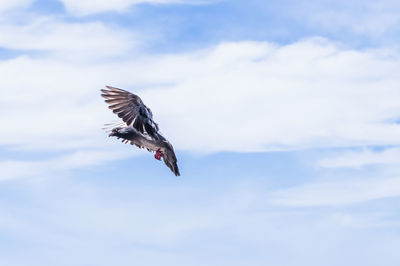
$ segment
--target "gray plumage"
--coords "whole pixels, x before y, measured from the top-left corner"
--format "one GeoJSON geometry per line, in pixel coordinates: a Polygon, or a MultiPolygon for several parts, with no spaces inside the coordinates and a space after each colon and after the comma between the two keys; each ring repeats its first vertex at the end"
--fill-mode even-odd
{"type": "Polygon", "coordinates": [[[106,86],[108,90],[102,89],[103,94],[100,95],[107,100],[104,101],[109,104],[109,108],[125,122],[126,126],[113,128],[109,136],[113,137],[122,138],[124,143],[129,143],[140,148],[146,148],[147,150],[156,152],[155,158],[159,160],[161,156],[164,162],[176,176],[180,175],[177,163],[177,159],[174,152],[173,146],[160,134],[158,126],[153,120],[153,116],[151,111],[138,96],[127,91],[109,86],[106,86]]]}

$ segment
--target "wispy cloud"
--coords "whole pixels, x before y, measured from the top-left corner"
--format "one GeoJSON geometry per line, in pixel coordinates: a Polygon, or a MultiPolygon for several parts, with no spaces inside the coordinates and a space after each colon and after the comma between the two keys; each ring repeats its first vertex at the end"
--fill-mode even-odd
{"type": "Polygon", "coordinates": [[[336,206],[363,203],[367,201],[395,197],[400,197],[400,177],[372,177],[360,178],[356,179],[350,176],[348,180],[340,180],[322,182],[300,185],[301,186],[276,191],[271,194],[270,202],[283,205],[292,206],[314,207],[317,206],[336,206]]]}
{"type": "Polygon", "coordinates": [[[45,55],[50,55],[54,58],[61,57],[64,59],[73,59],[77,60],[92,59],[116,56],[121,56],[132,51],[136,44],[138,37],[133,35],[132,32],[119,28],[106,25],[99,21],[91,22],[71,23],[60,21],[56,19],[48,17],[34,17],[23,24],[19,23],[12,23],[0,25],[0,46],[8,49],[41,52],[45,55]]]}
{"type": "Polygon", "coordinates": [[[379,151],[375,151],[367,149],[360,151],[351,151],[345,152],[341,154],[323,159],[318,162],[318,166],[329,168],[360,168],[364,166],[371,165],[400,164],[400,148],[390,148],[379,151]]]}
{"type": "Polygon", "coordinates": [[[333,266],[344,262],[343,256],[349,261],[366,265],[375,265],[371,261],[390,262],[392,258],[387,253],[397,254],[395,250],[399,241],[395,234],[380,235],[369,229],[379,227],[386,218],[383,212],[366,211],[357,213],[336,210],[332,212],[312,212],[305,210],[292,210],[263,209],[258,197],[248,203],[248,194],[255,195],[253,188],[244,193],[225,185],[217,188],[219,193],[210,195],[210,186],[201,187],[184,182],[179,185],[171,181],[171,186],[152,183],[151,189],[137,183],[124,187],[100,187],[86,184],[78,181],[54,181],[49,183],[33,184],[29,192],[22,190],[13,192],[24,194],[24,204],[18,205],[0,204],[0,226],[7,230],[7,235],[16,240],[20,250],[31,256],[21,256],[9,251],[7,246],[0,241],[1,251],[0,262],[7,262],[11,265],[23,265],[29,262],[31,265],[50,264],[62,258],[61,265],[83,265],[94,262],[99,265],[107,265],[112,262],[121,265],[129,265],[133,260],[141,264],[160,265],[242,265],[248,261],[255,265],[267,264],[293,265],[293,260],[300,265],[319,265],[329,258],[333,266]]]}
{"type": "Polygon", "coordinates": [[[136,152],[131,152],[129,153],[124,150],[113,151],[111,148],[106,150],[89,150],[75,151],[67,155],[58,155],[58,156],[46,159],[34,160],[27,160],[23,161],[19,160],[6,160],[0,162],[0,167],[2,170],[0,181],[15,179],[26,178],[43,179],[53,175],[58,175],[67,171],[70,170],[97,165],[110,161],[131,156],[136,152]]]}
{"type": "Polygon", "coordinates": [[[10,11],[18,9],[22,9],[30,6],[35,0],[15,0],[11,1],[4,0],[0,1],[0,12],[10,11]]]}
{"type": "Polygon", "coordinates": [[[327,1],[293,1],[292,7],[288,13],[293,16],[302,23],[306,23],[312,28],[322,28],[327,33],[331,33],[339,32],[343,34],[350,33],[363,36],[377,40],[383,36],[394,34],[398,34],[396,29],[400,22],[400,6],[398,1],[390,0],[377,1],[371,0],[361,1],[363,2],[350,0],[351,1],[337,1],[333,2],[327,1]]]}
{"type": "Polygon", "coordinates": [[[110,11],[124,12],[132,6],[134,5],[147,3],[150,4],[189,4],[206,3],[211,1],[197,0],[123,0],[111,1],[103,0],[99,1],[95,0],[85,0],[81,1],[77,0],[61,0],[64,4],[66,8],[71,14],[76,15],[86,15],[103,12],[110,11]]]}

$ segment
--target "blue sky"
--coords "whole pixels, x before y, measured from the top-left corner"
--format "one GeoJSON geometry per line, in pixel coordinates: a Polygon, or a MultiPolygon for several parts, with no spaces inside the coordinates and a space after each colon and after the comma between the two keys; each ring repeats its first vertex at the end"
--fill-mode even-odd
{"type": "Polygon", "coordinates": [[[400,187],[400,107],[399,48],[400,4],[396,1],[286,1],[106,0],[17,0],[0,2],[0,82],[1,86],[0,177],[0,265],[270,265],[399,265],[400,225],[399,207],[400,187]],[[174,144],[182,176],[177,178],[149,153],[118,142],[101,130],[103,123],[118,121],[99,96],[99,91],[106,84],[136,92],[152,110],[162,132],[174,144]]]}

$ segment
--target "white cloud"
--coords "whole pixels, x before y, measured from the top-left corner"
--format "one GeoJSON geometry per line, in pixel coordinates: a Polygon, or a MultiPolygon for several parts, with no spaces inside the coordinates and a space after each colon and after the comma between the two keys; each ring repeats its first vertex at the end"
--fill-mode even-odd
{"type": "Polygon", "coordinates": [[[317,164],[322,167],[331,168],[339,168],[343,167],[348,168],[360,168],[364,166],[374,164],[374,165],[389,164],[400,164],[400,148],[391,148],[380,151],[373,151],[368,149],[361,151],[354,151],[346,152],[337,156],[327,158],[320,160],[317,164]]]}
{"type": "Polygon", "coordinates": [[[116,151],[111,148],[108,149],[98,150],[88,150],[76,151],[69,154],[55,157],[55,158],[25,161],[15,160],[11,160],[1,161],[0,164],[1,174],[0,181],[23,178],[33,177],[37,179],[41,179],[53,175],[57,175],[68,170],[82,168],[103,163],[109,161],[128,157],[136,153],[133,151],[129,152],[125,149],[116,151]]]}
{"type": "Polygon", "coordinates": [[[302,206],[306,207],[319,206],[336,206],[361,203],[366,201],[394,197],[400,197],[400,177],[394,177],[388,178],[380,177],[356,179],[350,177],[347,181],[339,180],[324,182],[320,182],[302,185],[295,187],[276,191],[270,194],[269,202],[276,204],[292,206],[302,206]]]}
{"type": "Polygon", "coordinates": [[[31,5],[35,0],[0,0],[0,12],[10,11],[13,10],[23,8],[25,8],[31,5]]]}
{"type": "MultiPolygon", "coordinates": [[[[265,43],[226,43],[209,50],[187,55],[168,57],[158,61],[151,69],[152,78],[156,80],[156,73],[162,73],[163,80],[173,85],[143,92],[145,97],[162,120],[169,119],[168,123],[161,124],[174,136],[180,136],[177,140],[181,147],[188,149],[207,150],[263,151],[267,150],[375,144],[395,144],[400,142],[400,126],[389,122],[400,115],[400,110],[398,88],[399,80],[394,74],[399,62],[397,57],[391,58],[380,55],[380,51],[354,51],[344,50],[331,43],[317,40],[309,40],[290,45],[278,47],[265,43]]],[[[150,76],[150,71],[143,68],[144,77],[150,76]]]]}
{"type": "Polygon", "coordinates": [[[131,32],[112,26],[107,26],[100,22],[68,23],[45,17],[37,17],[22,25],[2,23],[0,26],[0,46],[9,49],[46,52],[65,59],[85,59],[90,58],[95,59],[113,56],[121,56],[131,52],[137,42],[131,32]]]}
{"type": "Polygon", "coordinates": [[[366,36],[371,37],[377,40],[386,34],[397,34],[396,31],[400,22],[400,14],[399,16],[400,7],[399,2],[394,0],[388,0],[376,1],[372,0],[360,1],[350,0],[348,1],[309,1],[295,2],[289,13],[294,16],[304,24],[304,20],[314,27],[321,27],[330,32],[350,32],[366,36]]]}
{"type": "Polygon", "coordinates": [[[36,59],[23,57],[0,62],[2,93],[3,91],[1,124],[8,125],[0,132],[2,144],[22,146],[40,142],[41,148],[59,147],[65,144],[91,147],[102,143],[101,124],[115,118],[100,98],[98,90],[107,84],[127,89],[139,94],[152,110],[162,130],[178,149],[206,152],[219,151],[264,151],[324,147],[400,144],[400,125],[393,122],[400,116],[400,95],[398,91],[399,77],[396,73],[400,66],[400,61],[396,51],[378,50],[348,50],[326,40],[313,39],[282,46],[261,42],[224,43],[208,49],[182,54],[133,58],[129,57],[104,63],[84,63],[72,60],[36,59]]]}
{"type": "Polygon", "coordinates": [[[207,1],[189,0],[116,0],[112,1],[102,0],[61,0],[64,4],[67,9],[71,14],[78,15],[85,15],[102,12],[111,11],[123,12],[124,11],[133,5],[141,4],[145,3],[154,4],[192,4],[201,3],[207,1]]]}

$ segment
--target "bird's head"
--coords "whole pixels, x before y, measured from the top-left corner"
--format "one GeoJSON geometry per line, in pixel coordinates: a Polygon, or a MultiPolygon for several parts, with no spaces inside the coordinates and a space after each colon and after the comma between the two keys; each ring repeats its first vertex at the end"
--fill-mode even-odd
{"type": "Polygon", "coordinates": [[[111,134],[110,132],[109,137],[116,136],[117,136],[121,133],[119,131],[123,128],[121,127],[117,127],[113,129],[112,128],[111,134]]]}

